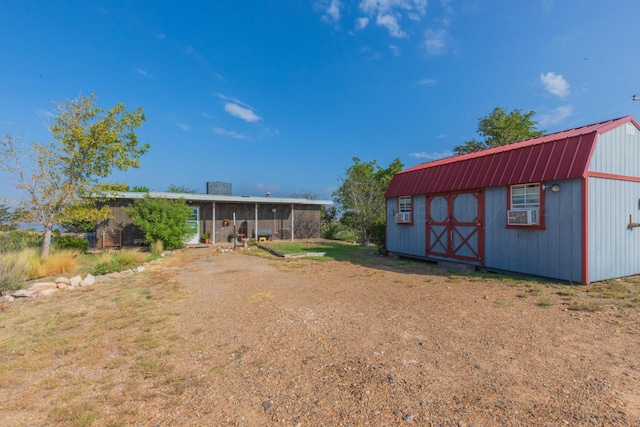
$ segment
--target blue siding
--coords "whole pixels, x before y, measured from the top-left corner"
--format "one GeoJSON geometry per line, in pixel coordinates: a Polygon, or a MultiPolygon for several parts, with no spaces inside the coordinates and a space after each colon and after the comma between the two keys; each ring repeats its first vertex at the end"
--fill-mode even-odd
{"type": "Polygon", "coordinates": [[[398,210],[398,198],[392,198],[387,199],[387,248],[390,252],[424,258],[426,251],[426,225],[425,221],[426,213],[426,197],[422,195],[413,196],[413,225],[397,225],[395,219],[395,214],[398,210]]]}
{"type": "Polygon", "coordinates": [[[561,188],[558,193],[553,193],[549,189],[545,190],[545,230],[510,229],[506,228],[507,203],[507,187],[493,187],[485,190],[485,267],[578,282],[582,282],[582,259],[581,254],[582,242],[581,179],[555,181],[561,188]]]}
{"type": "Polygon", "coordinates": [[[635,222],[640,222],[640,183],[634,182],[595,178],[589,178],[589,281],[597,281],[626,276],[640,274],[640,228],[628,228],[630,214],[635,222]]]}
{"type": "MultiPolygon", "coordinates": [[[[640,274],[640,228],[627,228],[630,214],[635,222],[640,222],[640,183],[627,181],[589,177],[589,242],[589,281],[606,280],[612,278],[640,274]]],[[[599,138],[588,171],[635,177],[640,177],[640,131],[630,122],[602,134],[599,138]]]]}
{"type": "Polygon", "coordinates": [[[589,168],[589,172],[596,172],[616,174],[620,175],[640,177],[640,132],[633,123],[628,123],[606,132],[599,136],[589,168]]]}

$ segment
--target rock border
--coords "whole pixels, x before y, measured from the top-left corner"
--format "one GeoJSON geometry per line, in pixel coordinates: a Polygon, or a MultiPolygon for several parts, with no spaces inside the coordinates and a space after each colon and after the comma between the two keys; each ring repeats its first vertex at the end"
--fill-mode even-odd
{"type": "Polygon", "coordinates": [[[36,297],[50,295],[62,290],[73,290],[80,287],[92,286],[96,284],[107,282],[124,277],[144,272],[150,266],[160,264],[165,255],[174,255],[170,250],[162,254],[162,257],[148,262],[145,262],[140,266],[131,269],[94,276],[88,273],[83,279],[80,274],[69,278],[61,276],[52,281],[46,282],[35,282],[29,285],[28,289],[21,289],[13,291],[9,291],[0,296],[0,302],[11,302],[17,299],[35,298],[36,297]]]}

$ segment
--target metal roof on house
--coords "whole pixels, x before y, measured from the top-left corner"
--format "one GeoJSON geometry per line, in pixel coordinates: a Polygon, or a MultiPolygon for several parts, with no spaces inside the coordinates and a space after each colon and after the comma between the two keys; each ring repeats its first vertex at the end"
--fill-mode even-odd
{"type": "Polygon", "coordinates": [[[393,178],[384,197],[396,197],[405,195],[428,194],[516,184],[585,177],[598,135],[629,122],[640,128],[637,122],[630,116],[620,118],[563,131],[515,143],[467,154],[424,163],[397,173],[393,178]]]}
{"type": "Polygon", "coordinates": [[[142,198],[146,195],[153,198],[177,199],[182,198],[188,201],[223,202],[230,203],[240,203],[279,204],[316,205],[333,205],[333,200],[323,200],[299,198],[288,198],[257,196],[236,196],[186,193],[160,192],[117,192],[108,196],[117,199],[133,199],[142,198]]]}

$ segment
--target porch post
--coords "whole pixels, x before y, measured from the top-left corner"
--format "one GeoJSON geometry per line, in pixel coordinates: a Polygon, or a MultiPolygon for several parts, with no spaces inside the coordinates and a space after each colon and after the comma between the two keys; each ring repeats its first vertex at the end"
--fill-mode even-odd
{"type": "Polygon", "coordinates": [[[294,241],[295,228],[294,227],[294,204],[291,204],[291,241],[294,241]]]}
{"type": "Polygon", "coordinates": [[[255,218],[254,229],[254,233],[256,241],[258,241],[258,236],[257,232],[258,226],[258,204],[256,201],[255,206],[255,218]]]}
{"type": "Polygon", "coordinates": [[[212,233],[211,235],[212,239],[212,243],[215,244],[216,242],[216,237],[215,239],[216,234],[215,221],[215,213],[216,211],[215,206],[215,202],[212,202],[212,233]]]}

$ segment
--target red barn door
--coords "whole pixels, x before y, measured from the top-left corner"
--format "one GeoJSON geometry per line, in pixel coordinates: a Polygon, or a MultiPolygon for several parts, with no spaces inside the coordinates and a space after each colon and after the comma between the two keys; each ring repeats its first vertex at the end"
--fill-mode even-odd
{"type": "Polygon", "coordinates": [[[431,196],[427,196],[427,236],[426,253],[427,257],[434,256],[484,263],[484,199],[482,189],[469,192],[457,192],[431,196]]]}

